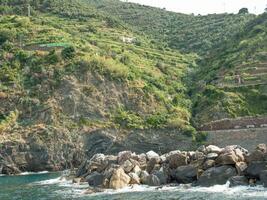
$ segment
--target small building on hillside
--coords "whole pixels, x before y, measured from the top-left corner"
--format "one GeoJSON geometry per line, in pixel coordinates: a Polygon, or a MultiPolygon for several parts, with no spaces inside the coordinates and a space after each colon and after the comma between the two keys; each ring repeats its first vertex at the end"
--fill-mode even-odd
{"type": "Polygon", "coordinates": [[[125,43],[131,44],[135,42],[136,40],[137,39],[133,37],[129,37],[124,36],[120,37],[121,41],[125,43]]]}

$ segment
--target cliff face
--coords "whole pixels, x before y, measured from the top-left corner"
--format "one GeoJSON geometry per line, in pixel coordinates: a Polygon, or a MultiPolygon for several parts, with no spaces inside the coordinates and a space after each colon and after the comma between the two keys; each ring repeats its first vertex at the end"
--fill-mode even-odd
{"type": "Polygon", "coordinates": [[[82,159],[84,159],[84,155],[83,146],[79,137],[72,135],[65,129],[57,129],[52,127],[44,126],[39,126],[41,125],[21,130],[19,129],[13,129],[12,132],[7,132],[5,136],[5,141],[1,142],[0,151],[0,173],[7,174],[16,174],[25,171],[31,171],[35,172],[42,171],[54,171],[63,170],[69,168],[76,167],[80,164],[82,159]]]}

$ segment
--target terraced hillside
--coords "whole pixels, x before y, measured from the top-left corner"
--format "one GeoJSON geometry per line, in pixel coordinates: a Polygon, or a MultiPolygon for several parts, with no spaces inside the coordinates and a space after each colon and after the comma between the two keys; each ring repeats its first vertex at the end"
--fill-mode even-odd
{"type": "Polygon", "coordinates": [[[158,9],[116,1],[62,0],[50,0],[10,1],[0,0],[0,156],[0,169],[7,174],[28,170],[34,171],[63,169],[78,165],[85,155],[90,156],[98,152],[115,153],[125,149],[139,152],[152,149],[156,151],[167,152],[177,148],[188,149],[206,139],[206,133],[196,131],[202,124],[228,118],[262,115],[264,120],[267,113],[266,59],[266,31],[267,13],[257,17],[250,15],[224,15],[194,16],[178,14],[158,9]]]}
{"type": "Polygon", "coordinates": [[[225,118],[232,118],[246,116],[267,115],[267,64],[267,55],[266,53],[267,45],[266,41],[267,37],[267,32],[266,28],[267,22],[267,14],[265,13],[248,23],[243,31],[238,35],[236,35],[235,42],[231,41],[214,53],[211,57],[201,64],[202,67],[199,71],[198,75],[201,91],[195,98],[194,116],[198,123],[202,123],[225,118]]]}
{"type": "Polygon", "coordinates": [[[185,52],[196,52],[201,55],[206,55],[215,48],[217,48],[230,38],[242,30],[242,29],[246,23],[256,16],[249,14],[241,14],[237,15],[231,14],[212,14],[204,16],[198,16],[169,12],[165,10],[131,3],[120,2],[119,0],[85,0],[91,5],[96,7],[100,11],[102,11],[118,18],[125,23],[129,25],[135,30],[155,39],[154,43],[161,43],[160,47],[176,49],[185,52]]]}
{"type": "Polygon", "coordinates": [[[88,17],[87,10],[96,13],[94,9],[82,4],[75,4],[77,8],[87,11],[78,15],[72,4],[55,1],[47,2],[45,12],[42,8],[44,4],[36,5],[31,7],[31,16],[27,17],[28,12],[22,9],[24,4],[14,2],[9,6],[2,3],[2,13],[7,13],[0,17],[0,43],[1,47],[0,56],[0,153],[3,158],[11,158],[13,165],[10,160],[1,161],[7,168],[8,173],[17,172],[16,168],[9,166],[19,166],[19,170],[54,170],[77,165],[85,151],[89,155],[97,150],[102,151],[107,150],[115,152],[126,148],[139,149],[140,140],[147,141],[146,148],[164,151],[168,151],[179,143],[190,144],[194,138],[198,140],[195,129],[190,125],[191,113],[191,101],[187,94],[187,86],[183,80],[191,67],[195,65],[196,54],[182,54],[173,50],[165,51],[154,48],[149,39],[134,33],[102,14],[93,14],[88,17]],[[171,141],[173,145],[165,146],[163,137],[171,141]],[[21,9],[22,15],[15,15],[16,8],[21,9]],[[187,132],[187,137],[181,134],[187,132]],[[82,151],[83,146],[88,149],[82,151]]]}

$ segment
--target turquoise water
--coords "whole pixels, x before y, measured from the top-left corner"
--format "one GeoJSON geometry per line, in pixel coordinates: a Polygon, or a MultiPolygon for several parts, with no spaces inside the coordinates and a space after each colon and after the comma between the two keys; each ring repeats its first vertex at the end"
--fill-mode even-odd
{"type": "Polygon", "coordinates": [[[208,188],[192,188],[184,186],[174,187],[164,187],[160,189],[142,186],[135,186],[132,188],[128,188],[117,191],[108,190],[101,194],[87,195],[83,194],[86,190],[87,186],[86,184],[78,186],[79,185],[74,185],[70,182],[60,178],[60,173],[40,173],[38,174],[32,174],[16,176],[0,176],[0,200],[77,200],[144,200],[267,200],[267,189],[262,187],[243,187],[229,188],[227,184],[222,186],[216,186],[208,188]]]}

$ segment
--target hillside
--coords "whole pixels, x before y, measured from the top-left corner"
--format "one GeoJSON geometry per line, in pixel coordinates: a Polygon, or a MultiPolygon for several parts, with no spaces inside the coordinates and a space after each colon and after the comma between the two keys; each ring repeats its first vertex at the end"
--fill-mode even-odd
{"type": "MultiPolygon", "coordinates": [[[[163,142],[162,138],[169,134],[164,132],[174,130],[180,133],[188,133],[185,137],[181,136],[174,145],[185,139],[190,143],[195,137],[195,129],[190,125],[191,113],[191,101],[187,94],[187,86],[183,80],[188,72],[189,67],[194,66],[197,56],[193,54],[182,54],[173,50],[165,51],[154,48],[149,39],[128,30],[117,21],[102,14],[92,14],[97,12],[92,8],[78,1],[47,1],[42,4],[33,4],[31,8],[31,17],[27,17],[27,6],[18,2],[3,4],[1,8],[2,15],[0,19],[0,43],[1,47],[0,56],[1,60],[0,75],[0,153],[2,157],[12,157],[15,164],[7,164],[11,166],[22,163],[19,170],[29,170],[54,169],[66,167],[62,159],[71,160],[69,165],[76,165],[83,145],[87,137],[92,136],[91,132],[104,130],[106,135],[113,135],[111,141],[117,149],[124,145],[122,139],[132,132],[145,135],[143,140],[153,141],[148,138],[156,132],[159,141],[163,142]],[[18,8],[22,15],[15,15],[18,8]],[[62,158],[60,151],[65,152],[62,158]],[[9,147],[15,150],[9,152],[9,147]]],[[[97,140],[88,140],[93,146],[97,140]]],[[[128,146],[136,140],[132,139],[127,144],[128,146]]],[[[87,143],[87,153],[91,154],[89,147],[87,143]]],[[[170,148],[162,145],[164,151],[170,148]]],[[[147,148],[154,145],[148,143],[147,148]]],[[[177,137],[174,133],[170,138],[177,137]]],[[[91,151],[101,147],[99,145],[91,151]]],[[[11,171],[17,171],[13,167],[11,171]]]]}
{"type": "Polygon", "coordinates": [[[0,0],[0,152],[0,168],[4,174],[12,174],[20,171],[57,170],[78,166],[85,155],[89,157],[98,152],[115,153],[125,149],[140,152],[152,150],[165,153],[174,149],[178,146],[182,149],[191,149],[194,145],[205,142],[207,133],[195,131],[204,124],[225,118],[247,117],[267,114],[266,101],[266,14],[257,17],[252,15],[218,15],[198,16],[184,15],[139,5],[106,0],[93,1],[85,0],[58,0],[6,1],[0,0]]]}
{"type": "Polygon", "coordinates": [[[131,3],[120,2],[119,0],[86,0],[91,5],[96,7],[99,11],[103,11],[109,15],[117,17],[125,23],[130,25],[136,31],[153,38],[155,43],[164,43],[161,47],[176,49],[187,53],[190,52],[195,52],[201,55],[206,55],[215,48],[217,48],[236,34],[239,33],[247,22],[256,17],[251,14],[212,14],[204,16],[198,15],[200,16],[189,15],[171,12],[162,9],[131,3]]]}
{"type": "Polygon", "coordinates": [[[245,116],[267,115],[267,64],[267,45],[266,41],[267,37],[267,14],[265,13],[255,19],[250,21],[245,27],[243,31],[236,35],[234,40],[228,42],[218,50],[213,52],[211,56],[200,64],[200,70],[196,73],[196,77],[199,81],[197,86],[199,93],[195,96],[194,117],[198,124],[224,118],[233,118],[245,116]]]}

